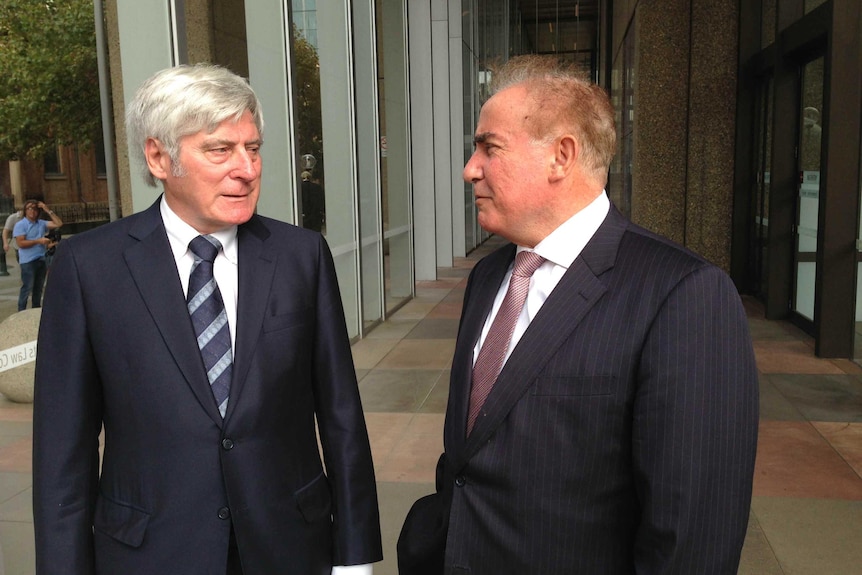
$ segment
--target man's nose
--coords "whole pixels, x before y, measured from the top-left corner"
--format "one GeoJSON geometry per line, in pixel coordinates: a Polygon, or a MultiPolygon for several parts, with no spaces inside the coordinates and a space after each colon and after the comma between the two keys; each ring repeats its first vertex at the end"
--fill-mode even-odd
{"type": "Polygon", "coordinates": [[[252,156],[252,153],[242,148],[239,152],[234,155],[235,166],[234,170],[238,177],[245,179],[253,179],[257,177],[257,163],[256,158],[252,156]]]}
{"type": "Polygon", "coordinates": [[[468,183],[472,183],[482,179],[482,171],[478,161],[476,152],[474,152],[464,167],[462,174],[463,179],[468,183]]]}

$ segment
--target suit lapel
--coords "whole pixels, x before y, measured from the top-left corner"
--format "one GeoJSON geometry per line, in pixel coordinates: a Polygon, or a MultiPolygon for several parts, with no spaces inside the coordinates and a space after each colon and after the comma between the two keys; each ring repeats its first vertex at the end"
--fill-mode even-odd
{"type": "MultiPolygon", "coordinates": [[[[596,233],[551,293],[506,362],[484,406],[486,417],[480,417],[460,454],[458,468],[485,443],[532,384],[547,362],[570,336],[584,317],[606,292],[606,285],[600,276],[612,268],[627,221],[612,207],[607,217],[596,233]]],[[[483,296],[493,301],[494,293],[483,296]]],[[[487,309],[480,320],[480,328],[487,313],[487,309]]],[[[498,289],[502,276],[495,285],[498,289]]]]}
{"type": "Polygon", "coordinates": [[[238,227],[237,235],[238,247],[238,287],[237,320],[231,393],[226,419],[230,416],[243,388],[261,329],[272,283],[277,258],[265,242],[271,233],[256,215],[248,222],[238,227]]]}
{"type": "Polygon", "coordinates": [[[167,348],[203,408],[218,425],[222,426],[222,419],[214,402],[190,320],[184,321],[188,314],[178,274],[164,225],[159,210],[159,199],[149,209],[142,213],[128,233],[139,241],[127,249],[124,254],[126,263],[152,318],[163,337],[167,348]]]}

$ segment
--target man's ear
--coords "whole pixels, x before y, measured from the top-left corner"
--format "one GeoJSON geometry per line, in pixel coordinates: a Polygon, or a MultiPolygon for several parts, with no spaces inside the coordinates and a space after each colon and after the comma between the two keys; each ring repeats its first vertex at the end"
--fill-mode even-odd
{"type": "Polygon", "coordinates": [[[573,171],[577,167],[581,150],[580,146],[576,139],[571,134],[566,134],[557,139],[554,145],[554,157],[550,177],[553,182],[564,178],[573,171]]]}
{"type": "Polygon", "coordinates": [[[171,160],[169,155],[161,143],[157,139],[150,137],[145,141],[145,156],[148,168],[154,178],[164,181],[167,177],[171,168],[171,160]]]}

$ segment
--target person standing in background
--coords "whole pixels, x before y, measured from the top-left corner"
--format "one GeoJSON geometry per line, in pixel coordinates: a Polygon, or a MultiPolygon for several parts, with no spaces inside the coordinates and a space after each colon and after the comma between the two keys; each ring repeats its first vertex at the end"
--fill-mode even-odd
{"type": "Polygon", "coordinates": [[[14,228],[15,224],[23,218],[23,207],[10,214],[6,219],[2,234],[3,240],[3,247],[4,253],[8,253],[9,248],[11,247],[15,253],[16,261],[18,260],[18,248],[13,235],[14,228]]]}
{"type": "Polygon", "coordinates": [[[31,295],[32,308],[39,308],[41,304],[42,292],[47,273],[46,251],[52,246],[52,240],[47,237],[48,231],[61,227],[63,222],[44,202],[37,200],[26,200],[23,210],[24,217],[14,225],[13,232],[18,248],[18,259],[21,270],[22,282],[18,302],[18,312],[26,309],[28,299],[31,295]],[[48,221],[41,219],[43,212],[49,217],[48,221]]]}

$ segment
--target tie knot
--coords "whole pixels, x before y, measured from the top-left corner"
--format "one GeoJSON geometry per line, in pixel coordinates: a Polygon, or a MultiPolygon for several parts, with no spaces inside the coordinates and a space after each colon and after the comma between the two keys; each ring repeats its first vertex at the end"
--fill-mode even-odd
{"type": "Polygon", "coordinates": [[[534,252],[526,251],[521,251],[516,257],[513,271],[513,275],[524,277],[531,277],[536,270],[546,259],[534,252]]]}
{"type": "Polygon", "coordinates": [[[190,242],[189,247],[196,257],[204,261],[213,263],[221,247],[219,240],[212,236],[208,235],[199,235],[190,242]]]}

